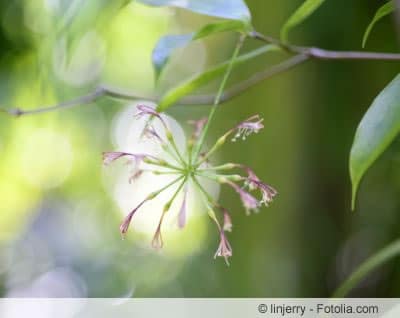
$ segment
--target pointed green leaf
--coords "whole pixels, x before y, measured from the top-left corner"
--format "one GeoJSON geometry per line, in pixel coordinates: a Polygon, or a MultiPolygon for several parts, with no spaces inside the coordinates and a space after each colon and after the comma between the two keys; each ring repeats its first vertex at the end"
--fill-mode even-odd
{"type": "Polygon", "coordinates": [[[185,34],[179,35],[167,35],[161,38],[156,45],[153,51],[152,56],[152,60],[156,75],[157,80],[162,71],[167,64],[171,56],[175,50],[181,47],[185,46],[193,40],[197,40],[211,35],[217,33],[229,31],[246,31],[246,25],[242,21],[232,20],[228,20],[205,25],[198,31],[194,33],[185,34]]]}
{"type": "Polygon", "coordinates": [[[362,47],[364,48],[368,39],[369,36],[372,30],[375,25],[379,20],[393,12],[395,10],[395,6],[394,1],[389,1],[379,8],[375,14],[375,15],[365,31],[362,42],[362,47]]]}
{"type": "MultiPolygon", "coordinates": [[[[365,260],[336,290],[333,294],[331,298],[342,298],[346,297],[349,292],[353,289],[358,286],[361,281],[370,273],[396,257],[400,256],[400,240],[397,240],[377,252],[365,260]]],[[[399,317],[397,315],[390,317],[399,317]]]]}
{"type": "Polygon", "coordinates": [[[214,34],[219,33],[230,31],[235,31],[242,32],[249,31],[248,26],[247,24],[243,23],[243,21],[235,20],[230,20],[226,21],[222,21],[214,23],[211,23],[204,26],[194,34],[193,39],[195,40],[207,37],[214,34]]]}
{"type": "Polygon", "coordinates": [[[170,6],[182,8],[190,11],[206,15],[222,18],[234,20],[240,20],[249,22],[251,19],[251,15],[249,10],[246,4],[243,0],[228,0],[230,1],[222,0],[137,0],[140,2],[147,5],[154,6],[170,6]]]}
{"type": "Polygon", "coordinates": [[[351,151],[349,163],[350,173],[352,184],[352,207],[354,210],[356,194],[359,184],[363,176],[368,169],[374,162],[388,147],[400,132],[400,75],[398,75],[384,90],[383,89],[373,102],[361,121],[357,129],[351,151]]]}
{"type": "MultiPolygon", "coordinates": [[[[183,97],[189,94],[195,90],[203,86],[216,78],[221,76],[225,73],[227,68],[229,64],[229,60],[216,66],[200,74],[194,76],[177,87],[169,91],[164,95],[159,104],[156,111],[162,112],[164,111],[181,99],[183,97]]],[[[234,65],[239,65],[254,58],[263,54],[272,51],[279,50],[281,49],[274,45],[265,45],[265,46],[240,56],[235,60],[234,65]]]]}
{"type": "Polygon", "coordinates": [[[281,40],[285,42],[288,40],[288,35],[290,30],[302,22],[306,19],[316,10],[322,5],[325,0],[306,0],[290,17],[286,22],[282,28],[281,31],[281,40]]]}

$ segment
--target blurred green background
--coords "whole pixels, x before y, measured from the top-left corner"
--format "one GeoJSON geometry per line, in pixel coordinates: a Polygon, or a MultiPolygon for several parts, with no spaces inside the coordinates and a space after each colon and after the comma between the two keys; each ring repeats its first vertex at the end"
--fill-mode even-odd
{"type": "MultiPolygon", "coordinates": [[[[395,142],[366,175],[361,187],[356,213],[350,211],[350,185],[347,162],[354,133],[358,123],[375,96],[399,71],[399,63],[381,62],[334,62],[312,61],[295,69],[268,80],[220,108],[211,129],[211,141],[242,119],[256,113],[265,118],[265,130],[243,142],[228,145],[218,158],[220,162],[241,162],[253,167],[259,176],[278,189],[279,195],[271,207],[262,209],[259,214],[247,218],[234,192],[222,190],[220,200],[232,213],[235,229],[229,236],[234,252],[230,267],[212,257],[218,244],[218,236],[206,215],[165,243],[173,248],[162,253],[151,250],[148,238],[131,235],[123,242],[117,229],[125,211],[120,210],[107,189],[107,179],[101,161],[101,152],[112,149],[111,137],[115,115],[132,103],[105,98],[96,103],[66,110],[15,119],[0,113],[0,290],[3,297],[326,297],[367,257],[397,237],[400,230],[400,164],[399,141],[395,142]]],[[[192,31],[213,19],[179,10],[151,8],[125,1],[85,0],[2,0],[0,4],[0,106],[28,109],[51,104],[80,95],[103,83],[146,94],[159,94],[187,77],[229,57],[237,37],[231,34],[216,35],[205,41],[197,42],[176,53],[156,90],[151,62],[151,52],[158,38],[165,34],[192,31]]],[[[293,43],[339,50],[360,50],[362,35],[374,12],[384,2],[379,0],[328,0],[315,14],[290,34],[293,43]]],[[[253,15],[254,26],[260,32],[275,36],[286,19],[303,1],[299,0],[247,1],[253,15]]],[[[368,276],[350,296],[400,297],[400,265],[396,260],[368,276]]],[[[399,51],[393,18],[385,18],[373,31],[366,49],[393,52],[399,51]]],[[[281,56],[271,54],[259,58],[234,71],[231,84],[276,61],[281,56]]],[[[185,121],[206,116],[209,106],[176,106],[168,111],[187,128],[185,121]]],[[[260,45],[250,39],[243,49],[247,51],[260,45]]],[[[203,90],[215,92],[216,82],[203,90]]]]}

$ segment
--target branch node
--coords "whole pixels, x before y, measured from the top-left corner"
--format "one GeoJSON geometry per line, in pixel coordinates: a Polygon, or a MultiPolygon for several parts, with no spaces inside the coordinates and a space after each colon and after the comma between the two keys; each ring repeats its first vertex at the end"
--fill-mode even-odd
{"type": "Polygon", "coordinates": [[[4,111],[11,115],[15,117],[19,117],[25,113],[19,108],[10,108],[12,109],[6,110],[4,111]]]}

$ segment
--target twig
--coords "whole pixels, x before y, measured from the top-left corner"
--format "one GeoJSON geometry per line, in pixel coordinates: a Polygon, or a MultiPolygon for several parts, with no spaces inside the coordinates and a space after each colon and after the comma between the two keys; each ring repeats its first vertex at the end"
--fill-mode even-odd
{"type": "MultiPolygon", "coordinates": [[[[103,85],[100,85],[91,92],[85,95],[74,98],[73,99],[49,106],[41,106],[35,109],[29,110],[23,110],[19,108],[9,108],[11,109],[0,108],[0,112],[2,112],[17,117],[25,115],[30,115],[49,112],[56,110],[60,110],[76,106],[87,104],[94,102],[100,98],[106,96],[118,99],[127,100],[136,100],[140,99],[157,102],[159,100],[159,96],[148,96],[122,90],[121,89],[103,85]]],[[[213,100],[211,95],[199,95],[185,98],[184,98],[179,102],[190,105],[197,105],[206,104],[213,100]]]]}
{"type": "MultiPolygon", "coordinates": [[[[400,54],[390,53],[346,51],[334,51],[313,47],[298,46],[282,42],[272,37],[254,31],[249,33],[249,36],[260,41],[276,45],[287,52],[295,55],[295,56],[281,63],[266,69],[235,85],[226,91],[221,97],[220,103],[224,103],[234,98],[253,86],[270,77],[285,71],[310,59],[325,60],[372,60],[395,61],[400,61],[400,54]]],[[[146,96],[131,92],[127,92],[120,89],[104,85],[101,85],[93,91],[85,95],[51,106],[43,106],[30,110],[23,110],[19,108],[3,109],[0,108],[0,111],[16,117],[27,115],[42,113],[63,109],[94,102],[100,98],[106,96],[118,99],[127,100],[134,100],[141,99],[156,102],[160,100],[161,96],[146,96]]],[[[196,95],[184,97],[178,101],[178,104],[185,105],[207,105],[212,104],[215,99],[215,94],[209,94],[205,95],[196,95]]]]}
{"type": "Polygon", "coordinates": [[[68,108],[79,105],[86,104],[93,102],[99,98],[105,95],[105,91],[99,88],[86,95],[81,96],[68,101],[62,102],[58,104],[51,106],[40,107],[40,108],[29,110],[22,110],[19,108],[1,109],[1,111],[13,116],[18,117],[24,115],[36,114],[41,113],[49,112],[55,110],[63,109],[68,108]]]}
{"type": "Polygon", "coordinates": [[[400,54],[392,53],[369,52],[353,51],[335,51],[327,50],[315,47],[307,47],[292,45],[281,41],[272,37],[264,35],[258,32],[254,31],[249,34],[253,38],[262,41],[262,42],[274,44],[280,47],[284,50],[290,53],[307,55],[308,56],[315,59],[330,60],[375,60],[396,61],[400,61],[400,54]]]}
{"type": "MultiPolygon", "coordinates": [[[[23,110],[19,108],[4,109],[0,109],[0,111],[16,117],[26,115],[30,115],[49,112],[86,104],[94,102],[100,98],[106,96],[118,99],[127,100],[139,100],[141,99],[156,102],[160,99],[160,96],[147,96],[121,90],[121,89],[103,85],[95,89],[94,91],[82,96],[51,106],[42,106],[38,108],[30,110],[23,110]]],[[[301,55],[297,55],[277,65],[270,67],[235,85],[227,90],[221,97],[220,104],[224,103],[243,93],[249,88],[259,83],[268,78],[285,71],[307,60],[309,56],[301,55]]],[[[195,95],[182,98],[178,103],[182,105],[205,105],[212,104],[215,98],[215,94],[207,94],[205,95],[195,95]]]]}
{"type": "Polygon", "coordinates": [[[220,102],[225,102],[234,98],[240,95],[246,91],[250,88],[267,79],[275,75],[279,74],[292,68],[310,59],[308,55],[299,54],[290,58],[279,64],[273,66],[257,73],[248,79],[241,82],[235,85],[226,91],[223,95],[220,102]]]}

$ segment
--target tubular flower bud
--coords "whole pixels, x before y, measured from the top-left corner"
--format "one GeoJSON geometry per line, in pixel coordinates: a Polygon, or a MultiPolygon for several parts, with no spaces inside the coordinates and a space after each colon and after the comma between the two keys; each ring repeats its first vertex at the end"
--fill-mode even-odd
{"type": "Polygon", "coordinates": [[[253,133],[258,133],[261,129],[265,128],[264,127],[263,123],[262,125],[263,119],[258,116],[260,115],[255,115],[237,125],[234,130],[237,132],[235,134],[231,141],[235,141],[241,137],[243,141],[244,140],[250,135],[253,133]]]}
{"type": "Polygon", "coordinates": [[[217,250],[214,256],[214,258],[220,257],[224,257],[227,264],[228,266],[229,264],[228,258],[231,257],[232,257],[232,249],[230,244],[225,235],[224,231],[220,231],[220,242],[217,250]]]}
{"type": "Polygon", "coordinates": [[[184,190],[184,195],[181,207],[179,212],[178,219],[178,225],[182,230],[186,224],[186,218],[187,200],[188,190],[187,185],[184,190]]]}

